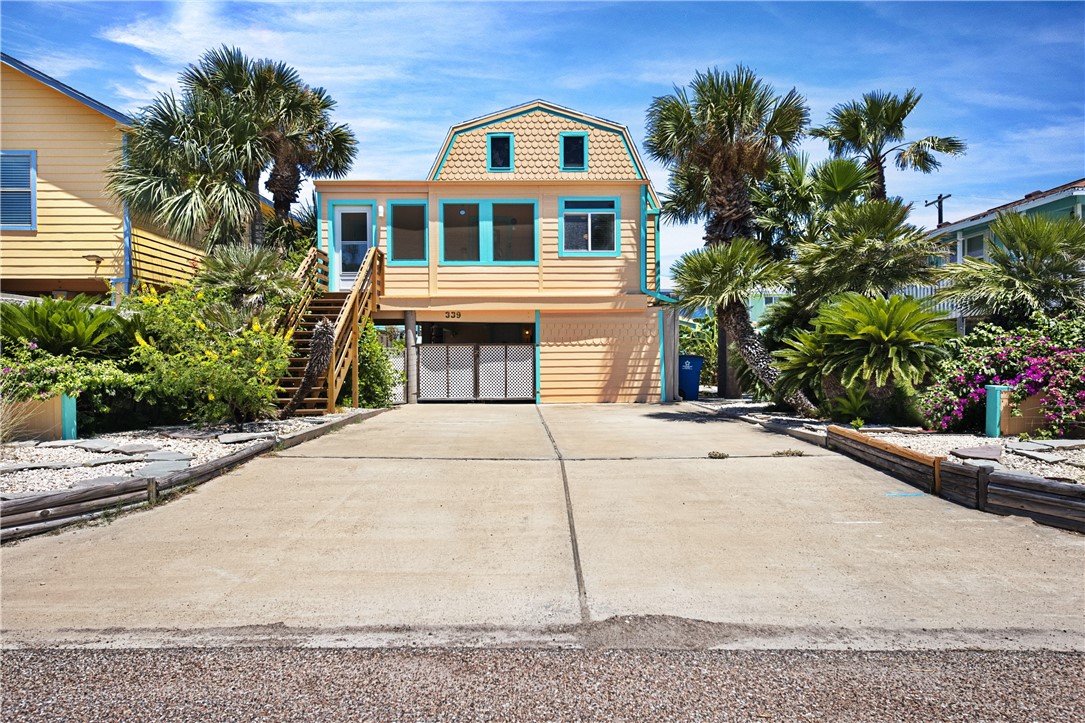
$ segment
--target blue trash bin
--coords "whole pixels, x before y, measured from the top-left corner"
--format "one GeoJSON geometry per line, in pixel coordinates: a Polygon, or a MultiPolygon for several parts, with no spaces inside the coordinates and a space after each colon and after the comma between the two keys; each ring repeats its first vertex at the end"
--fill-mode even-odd
{"type": "Polygon", "coordinates": [[[679,394],[684,400],[696,401],[699,397],[700,375],[704,357],[697,355],[679,355],[679,394]]]}

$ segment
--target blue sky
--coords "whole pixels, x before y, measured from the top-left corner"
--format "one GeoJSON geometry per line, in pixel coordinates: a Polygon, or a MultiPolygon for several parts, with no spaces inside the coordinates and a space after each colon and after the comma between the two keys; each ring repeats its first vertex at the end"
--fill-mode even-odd
{"type": "MultiPolygon", "coordinates": [[[[940,192],[954,195],[946,203],[946,220],[958,219],[1025,195],[1085,176],[1085,3],[706,3],[596,2],[568,3],[424,3],[211,2],[4,2],[0,7],[0,44],[5,52],[120,110],[133,111],[175,84],[178,72],[206,49],[226,42],[253,56],[277,58],[296,67],[306,82],[325,87],[339,103],[336,119],[351,124],[362,146],[351,178],[423,179],[450,125],[537,97],[628,125],[637,144],[643,140],[644,112],[651,99],[689,81],[697,69],[747,64],[782,92],[795,87],[808,98],[813,123],[823,123],[831,107],[876,89],[900,93],[913,86],[925,95],[910,119],[909,136],[956,135],[970,143],[966,157],[946,160],[939,173],[890,172],[888,191],[916,204],[912,220],[929,228],[935,224],[934,209],[922,205],[940,192]]],[[[664,227],[664,263],[701,243],[698,227],[664,227]]],[[[645,158],[657,189],[666,190],[666,171],[645,158]]],[[[803,146],[815,160],[828,154],[822,141],[810,139],[803,146]]]]}

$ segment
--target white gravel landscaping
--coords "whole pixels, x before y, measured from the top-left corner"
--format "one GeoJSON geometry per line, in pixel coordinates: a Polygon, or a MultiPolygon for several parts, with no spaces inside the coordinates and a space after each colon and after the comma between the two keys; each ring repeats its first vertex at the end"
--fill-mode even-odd
{"type": "MultiPolygon", "coordinates": [[[[47,443],[15,442],[0,445],[0,497],[6,498],[28,494],[69,489],[97,478],[134,476],[154,461],[155,452],[127,454],[83,449],[76,446],[51,446],[47,443]],[[57,467],[10,471],[10,467],[23,464],[49,464],[57,467]],[[113,463],[85,466],[88,462],[107,459],[117,460],[113,463]]],[[[192,456],[187,460],[188,466],[197,466],[242,450],[264,441],[268,437],[228,445],[218,440],[219,436],[240,431],[246,433],[272,433],[279,438],[342,418],[348,412],[320,417],[305,417],[279,421],[272,420],[247,424],[240,430],[226,425],[197,427],[193,426],[173,426],[99,435],[89,439],[117,447],[134,444],[146,444],[154,447],[156,452],[170,452],[179,454],[159,456],[192,456]]]]}
{"type": "MultiPolygon", "coordinates": [[[[1028,457],[1009,449],[1006,445],[1018,442],[1016,438],[1010,437],[997,439],[975,434],[903,433],[888,431],[878,431],[876,427],[870,429],[864,428],[862,432],[894,444],[928,454],[945,456],[954,462],[965,462],[952,454],[953,450],[972,447],[984,447],[997,445],[1003,449],[998,463],[1011,470],[1059,480],[1085,484],[1085,440],[1053,441],[1052,445],[1069,444],[1083,447],[1078,449],[1060,447],[1047,452],[1065,458],[1065,462],[1051,463],[1028,457]]],[[[732,400],[702,397],[696,404],[735,417],[748,416],[768,420],[790,426],[801,426],[814,429],[828,423],[780,415],[764,413],[769,404],[740,399],[732,400]]],[[[1047,444],[1046,440],[1034,440],[1038,444],[1047,444]]]]}

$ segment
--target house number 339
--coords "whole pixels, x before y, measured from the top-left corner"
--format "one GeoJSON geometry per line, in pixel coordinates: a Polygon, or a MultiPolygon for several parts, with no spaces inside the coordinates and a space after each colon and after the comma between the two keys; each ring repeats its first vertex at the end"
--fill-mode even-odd
{"type": "Polygon", "coordinates": [[[444,318],[449,319],[456,319],[461,318],[461,312],[457,311],[446,311],[444,314],[444,318]]]}

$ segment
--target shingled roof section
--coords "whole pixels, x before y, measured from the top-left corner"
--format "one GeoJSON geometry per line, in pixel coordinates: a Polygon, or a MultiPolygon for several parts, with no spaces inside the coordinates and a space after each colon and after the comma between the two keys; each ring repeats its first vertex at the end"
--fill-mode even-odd
{"type": "Polygon", "coordinates": [[[987,210],[969,217],[941,225],[937,231],[944,231],[947,227],[960,225],[979,220],[989,216],[1010,210],[1020,205],[1027,203],[1031,204],[1042,199],[1075,189],[1085,189],[1085,177],[1045,191],[1035,191],[1027,194],[1022,198],[1013,201],[987,210]]]}

